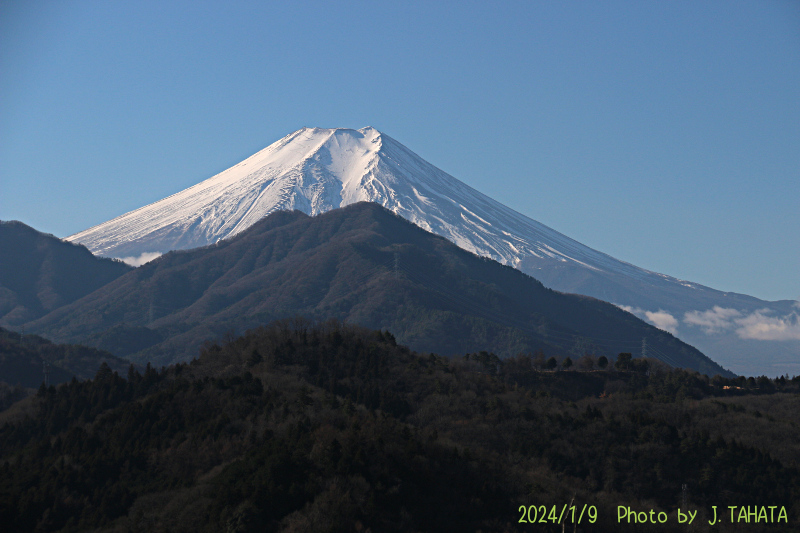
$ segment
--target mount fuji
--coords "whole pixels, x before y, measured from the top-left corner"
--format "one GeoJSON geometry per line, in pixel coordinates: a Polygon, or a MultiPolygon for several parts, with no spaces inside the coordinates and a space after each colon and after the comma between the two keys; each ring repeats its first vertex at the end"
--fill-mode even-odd
{"type": "Polygon", "coordinates": [[[441,235],[462,248],[527,272],[555,290],[579,293],[610,301],[699,348],[714,360],[737,373],[778,375],[800,373],[800,322],[794,301],[766,302],[746,295],[724,292],[633,266],[582,244],[491,199],[429,163],[397,141],[369,126],[360,130],[303,128],[281,139],[229,169],[173,195],[66,238],[82,244],[96,254],[130,260],[153,257],[168,251],[204,246],[234,236],[267,215],[278,210],[297,210],[314,215],[361,201],[376,202],[426,230],[441,235]]]}
{"type": "Polygon", "coordinates": [[[306,128],[296,131],[225,171],[183,191],[71,236],[67,240],[83,244],[96,254],[120,258],[133,257],[207,245],[235,235],[273,211],[298,209],[311,216],[361,201],[375,202],[429,231],[444,236],[462,248],[509,265],[518,266],[523,259],[530,256],[573,262],[591,269],[600,268],[640,275],[640,270],[589,248],[493,200],[425,161],[395,140],[370,127],[358,130],[306,128]]]}

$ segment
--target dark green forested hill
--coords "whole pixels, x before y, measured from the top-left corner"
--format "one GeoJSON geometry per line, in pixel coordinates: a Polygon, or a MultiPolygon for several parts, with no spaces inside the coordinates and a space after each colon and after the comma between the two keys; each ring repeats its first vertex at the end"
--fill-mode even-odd
{"type": "Polygon", "coordinates": [[[23,335],[0,327],[0,382],[30,388],[37,388],[44,380],[43,363],[49,365],[49,382],[56,385],[69,380],[74,376],[80,379],[87,379],[93,376],[101,363],[105,362],[113,369],[123,373],[131,363],[100,349],[80,345],[56,344],[35,335],[23,335]]]}
{"type": "Polygon", "coordinates": [[[57,308],[80,298],[133,269],[120,261],[93,256],[84,246],[69,243],[48,234],[41,233],[18,221],[0,221],[0,303],[0,325],[20,325],[40,317],[57,308]]]}
{"type": "Polygon", "coordinates": [[[427,232],[378,205],[363,202],[311,218],[299,212],[276,212],[232,239],[201,249],[170,253],[123,276],[80,301],[61,308],[30,325],[31,329],[57,341],[88,343],[143,363],[148,360],[163,364],[192,359],[205,339],[220,337],[228,330],[241,331],[276,319],[299,314],[318,319],[335,318],[367,327],[389,329],[412,348],[449,355],[484,349],[506,356],[541,349],[549,355],[640,353],[644,338],[651,353],[672,365],[693,368],[709,375],[731,375],[691,346],[608,303],[585,297],[557,293],[517,270],[466,252],[444,239],[427,232]]]}
{"type": "Polygon", "coordinates": [[[206,344],[199,359],[163,369],[130,370],[123,378],[103,364],[92,381],[74,381],[45,390],[0,414],[0,521],[6,531],[555,531],[563,531],[554,513],[541,525],[520,524],[520,507],[589,506],[580,526],[564,525],[567,531],[686,531],[677,521],[677,508],[684,503],[699,512],[691,531],[800,531],[799,379],[712,379],[693,372],[618,358],[618,364],[599,371],[595,358],[556,362],[556,370],[540,355],[501,359],[490,352],[474,352],[455,359],[417,353],[397,344],[392,334],[329,322],[315,325],[299,319],[277,322],[223,342],[206,344]],[[788,518],[780,523],[706,525],[712,505],[779,506],[788,518]],[[628,525],[617,521],[618,505],[664,513],[670,519],[663,525],[628,525]]]}

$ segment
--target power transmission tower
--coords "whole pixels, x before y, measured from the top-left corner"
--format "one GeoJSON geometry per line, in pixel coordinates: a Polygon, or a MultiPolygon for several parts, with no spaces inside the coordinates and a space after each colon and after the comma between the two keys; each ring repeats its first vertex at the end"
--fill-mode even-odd
{"type": "Polygon", "coordinates": [[[642,358],[646,358],[647,356],[647,350],[646,337],[643,337],[642,342],[642,358]]]}
{"type": "Polygon", "coordinates": [[[44,383],[46,389],[49,385],[49,375],[50,371],[49,368],[50,364],[45,361],[43,361],[44,383]]]}

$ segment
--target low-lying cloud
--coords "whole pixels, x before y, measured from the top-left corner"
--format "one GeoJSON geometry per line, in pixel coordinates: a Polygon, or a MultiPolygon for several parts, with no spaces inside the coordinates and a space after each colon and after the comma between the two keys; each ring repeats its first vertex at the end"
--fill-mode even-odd
{"type": "Polygon", "coordinates": [[[735,331],[742,339],[775,340],[783,341],[790,340],[800,340],[800,316],[795,312],[783,317],[777,317],[769,316],[763,312],[768,310],[759,310],[746,317],[736,321],[740,327],[735,331]]]}
{"type": "Polygon", "coordinates": [[[145,252],[138,256],[132,256],[119,258],[124,262],[134,267],[138,267],[157,258],[162,255],[160,252],[145,252]]]}
{"type": "Polygon", "coordinates": [[[617,305],[622,309],[633,314],[638,317],[650,323],[660,329],[676,335],[679,322],[677,318],[665,310],[649,311],[636,307],[621,305],[617,305]]]}
{"type": "Polygon", "coordinates": [[[712,309],[704,311],[692,311],[684,313],[684,322],[689,325],[702,327],[707,334],[712,334],[721,332],[734,326],[733,320],[741,317],[742,313],[736,309],[728,308],[723,308],[715,305],[712,309]]]}
{"type": "Polygon", "coordinates": [[[677,328],[679,324],[678,320],[673,315],[668,312],[663,310],[660,310],[656,312],[646,311],[645,315],[648,321],[649,321],[658,328],[673,334],[674,336],[677,332],[677,328]]]}
{"type": "Polygon", "coordinates": [[[775,316],[774,311],[766,308],[747,314],[732,308],[724,308],[715,305],[712,309],[704,311],[692,311],[684,314],[684,323],[702,328],[709,335],[732,330],[742,339],[768,340],[777,341],[800,340],[800,316],[796,310],[784,316],[775,316]]]}
{"type": "Polygon", "coordinates": [[[718,306],[702,311],[698,310],[685,312],[681,320],[669,312],[662,309],[650,311],[637,307],[618,305],[621,309],[629,312],[655,326],[674,335],[678,335],[678,328],[681,324],[692,327],[699,327],[708,335],[720,334],[733,331],[739,338],[769,341],[783,341],[800,340],[800,301],[794,305],[797,310],[779,317],[773,310],[766,308],[749,313],[732,308],[725,308],[718,306]]]}

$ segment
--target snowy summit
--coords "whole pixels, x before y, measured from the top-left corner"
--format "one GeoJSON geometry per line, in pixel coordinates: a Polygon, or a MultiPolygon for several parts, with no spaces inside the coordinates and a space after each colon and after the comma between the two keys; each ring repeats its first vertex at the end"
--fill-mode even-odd
{"type": "Polygon", "coordinates": [[[585,246],[495,201],[427,162],[395,140],[371,127],[358,130],[305,128],[288,135],[238,164],[200,183],[173,195],[71,236],[67,240],[84,244],[96,254],[114,257],[152,256],[172,250],[203,246],[233,236],[274,211],[296,209],[312,215],[361,201],[378,203],[427,230],[441,235],[467,250],[516,267],[523,258],[530,256],[577,262],[590,268],[633,268],[585,246]]]}

